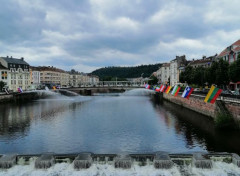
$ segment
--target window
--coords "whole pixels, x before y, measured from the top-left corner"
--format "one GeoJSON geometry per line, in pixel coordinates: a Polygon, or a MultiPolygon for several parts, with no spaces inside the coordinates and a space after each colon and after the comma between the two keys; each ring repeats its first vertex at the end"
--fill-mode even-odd
{"type": "Polygon", "coordinates": [[[7,71],[2,71],[1,77],[2,75],[2,80],[7,79],[7,71]]]}

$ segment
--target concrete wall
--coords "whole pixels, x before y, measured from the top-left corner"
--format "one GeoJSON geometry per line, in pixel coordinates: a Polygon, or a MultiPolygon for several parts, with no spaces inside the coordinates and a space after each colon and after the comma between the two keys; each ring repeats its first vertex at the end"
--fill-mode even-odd
{"type": "Polygon", "coordinates": [[[13,95],[12,94],[10,95],[0,95],[0,103],[4,102],[8,102],[13,100],[13,95]]]}
{"type": "MultiPolygon", "coordinates": [[[[173,95],[164,93],[163,96],[164,99],[169,101],[187,108],[213,118],[214,119],[216,118],[217,112],[217,107],[216,103],[214,104],[209,103],[205,103],[204,100],[205,97],[196,95],[191,95],[189,99],[183,98],[179,95],[175,97],[173,95]]],[[[225,101],[225,106],[229,112],[233,115],[234,120],[239,124],[240,124],[240,103],[225,101]]]]}

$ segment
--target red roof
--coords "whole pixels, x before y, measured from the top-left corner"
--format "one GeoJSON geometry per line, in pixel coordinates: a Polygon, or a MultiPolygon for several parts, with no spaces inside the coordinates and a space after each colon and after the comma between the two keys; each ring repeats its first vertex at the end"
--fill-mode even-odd
{"type": "Polygon", "coordinates": [[[237,41],[232,44],[233,45],[240,45],[240,40],[237,41]]]}
{"type": "MultiPolygon", "coordinates": [[[[234,46],[232,45],[238,46],[234,49],[231,50],[235,52],[240,51],[240,40],[238,40],[231,45],[229,46],[234,46]]],[[[230,52],[228,48],[228,47],[224,49],[217,57],[221,57],[229,54],[230,52]]]]}

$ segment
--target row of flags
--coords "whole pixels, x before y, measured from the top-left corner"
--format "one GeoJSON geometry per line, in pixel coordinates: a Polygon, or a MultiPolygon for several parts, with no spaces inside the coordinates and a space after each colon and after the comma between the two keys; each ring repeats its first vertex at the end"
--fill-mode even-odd
{"type": "MultiPolygon", "coordinates": [[[[212,85],[206,97],[205,98],[204,102],[206,102],[214,104],[219,95],[221,94],[222,90],[223,89],[216,88],[216,87],[212,85]]],[[[153,89],[154,90],[158,92],[163,92],[167,94],[170,92],[171,88],[172,90],[171,93],[173,96],[177,96],[179,92],[181,89],[181,87],[177,85],[174,86],[173,89],[172,88],[171,86],[161,85],[160,87],[158,86],[154,86],[153,89]]],[[[189,98],[192,93],[194,89],[193,87],[187,86],[181,96],[181,97],[189,99],[189,98]]],[[[148,89],[150,89],[151,86],[149,84],[145,84],[145,88],[148,89]]]]}

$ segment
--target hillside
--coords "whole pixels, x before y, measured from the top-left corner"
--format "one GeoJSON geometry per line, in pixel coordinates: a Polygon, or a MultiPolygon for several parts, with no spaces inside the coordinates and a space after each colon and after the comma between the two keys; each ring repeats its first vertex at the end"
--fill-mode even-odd
{"type": "Polygon", "coordinates": [[[141,74],[144,73],[143,76],[144,77],[149,77],[153,72],[157,71],[162,64],[158,63],[160,64],[144,65],[143,65],[132,67],[107,67],[98,69],[92,72],[92,74],[99,76],[100,80],[110,80],[117,77],[120,78],[132,78],[141,77],[141,74]]]}

